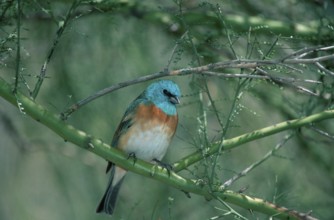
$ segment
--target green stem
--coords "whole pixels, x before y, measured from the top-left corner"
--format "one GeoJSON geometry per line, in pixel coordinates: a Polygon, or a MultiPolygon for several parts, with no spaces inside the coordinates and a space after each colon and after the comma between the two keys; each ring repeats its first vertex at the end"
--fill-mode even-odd
{"type": "MultiPolygon", "coordinates": [[[[224,140],[223,145],[223,150],[229,150],[236,147],[249,142],[281,132],[286,130],[295,129],[317,122],[327,119],[334,118],[334,110],[328,110],[322,112],[311,115],[303,118],[291,120],[272,125],[264,128],[260,129],[229,139],[224,140]]],[[[203,158],[203,152],[198,152],[197,152],[185,157],[178,162],[173,165],[175,172],[182,170],[199,161],[203,158]]],[[[212,143],[210,147],[206,148],[209,149],[205,152],[205,156],[209,156],[214,154],[218,152],[220,147],[220,142],[216,143],[212,143]]]]}

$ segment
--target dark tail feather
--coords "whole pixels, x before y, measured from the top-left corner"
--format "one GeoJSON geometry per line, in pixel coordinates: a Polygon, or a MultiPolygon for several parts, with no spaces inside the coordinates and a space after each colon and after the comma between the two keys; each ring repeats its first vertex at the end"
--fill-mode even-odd
{"type": "Polygon", "coordinates": [[[122,182],[124,178],[122,178],[113,188],[112,184],[115,171],[115,167],[114,165],[111,169],[111,174],[107,189],[105,193],[96,210],[97,214],[98,213],[104,212],[112,216],[116,202],[117,196],[122,182]]]}
{"type": "Polygon", "coordinates": [[[105,201],[106,193],[105,193],[98,206],[96,210],[97,213],[100,213],[104,211],[104,205],[105,201]]]}

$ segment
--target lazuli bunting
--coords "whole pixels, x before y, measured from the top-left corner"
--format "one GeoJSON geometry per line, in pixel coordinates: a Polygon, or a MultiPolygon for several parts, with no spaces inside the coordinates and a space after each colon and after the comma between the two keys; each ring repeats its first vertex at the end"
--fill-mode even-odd
{"type": "MultiPolygon", "coordinates": [[[[129,154],[146,161],[160,161],[164,156],[176,130],[178,119],[176,108],[176,104],[179,104],[180,90],[178,86],[173,81],[167,80],[160,80],[149,85],[130,105],[127,109],[113,137],[111,145],[129,154]]],[[[108,161],[107,172],[110,171],[111,174],[107,189],[96,211],[98,212],[104,212],[111,215],[113,213],[118,193],[122,182],[127,171],[109,162],[108,161]]]]}

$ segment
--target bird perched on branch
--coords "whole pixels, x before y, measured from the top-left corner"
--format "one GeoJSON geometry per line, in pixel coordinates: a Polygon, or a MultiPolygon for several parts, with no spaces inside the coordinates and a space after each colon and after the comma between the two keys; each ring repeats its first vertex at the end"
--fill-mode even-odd
{"type": "MultiPolygon", "coordinates": [[[[179,99],[180,95],[180,89],[173,81],[167,80],[160,80],[149,85],[130,105],[127,109],[112,139],[112,146],[121,150],[136,158],[151,162],[154,161],[163,164],[160,161],[164,156],[176,130],[178,119],[176,105],[180,103],[179,99]]],[[[111,215],[114,210],[117,196],[122,182],[127,171],[120,167],[116,166],[111,162],[108,162],[107,171],[110,171],[111,176],[105,193],[100,203],[97,208],[96,213],[104,212],[111,215]]]]}

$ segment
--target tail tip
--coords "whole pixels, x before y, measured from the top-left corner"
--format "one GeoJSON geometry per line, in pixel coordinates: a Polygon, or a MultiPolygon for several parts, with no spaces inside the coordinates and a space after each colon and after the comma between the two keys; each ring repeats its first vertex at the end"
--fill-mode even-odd
{"type": "Polygon", "coordinates": [[[114,210],[113,208],[108,208],[106,209],[104,205],[104,200],[102,200],[98,207],[97,206],[96,213],[103,213],[103,212],[107,214],[112,215],[114,210]]]}

